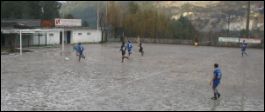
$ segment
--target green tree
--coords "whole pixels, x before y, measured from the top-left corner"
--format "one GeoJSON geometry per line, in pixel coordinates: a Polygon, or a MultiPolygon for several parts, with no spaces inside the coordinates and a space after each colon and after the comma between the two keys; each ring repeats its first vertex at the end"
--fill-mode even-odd
{"type": "Polygon", "coordinates": [[[129,3],[129,8],[128,6],[129,12],[129,13],[134,14],[136,13],[139,8],[139,6],[135,3],[132,1],[130,2],[129,3]]]}
{"type": "Polygon", "coordinates": [[[115,4],[115,1],[111,1],[109,4],[108,15],[108,23],[110,24],[113,31],[112,32],[114,36],[114,38],[117,38],[118,34],[118,29],[121,28],[122,19],[120,18],[122,18],[121,13],[122,15],[121,10],[119,6],[119,4],[115,4]]]}
{"type": "Polygon", "coordinates": [[[23,10],[22,17],[22,19],[41,19],[42,15],[42,9],[41,11],[42,6],[41,5],[41,1],[25,1],[25,3],[23,9],[20,10],[23,10]]]}
{"type": "Polygon", "coordinates": [[[61,6],[59,2],[55,1],[1,1],[1,18],[6,18],[25,19],[44,19],[51,20],[57,17],[59,17],[59,10],[61,6]],[[42,10],[43,8],[43,12],[42,10]]]}
{"type": "Polygon", "coordinates": [[[61,3],[57,1],[44,1],[42,2],[43,10],[43,15],[42,19],[45,20],[54,20],[56,18],[60,17],[59,14],[59,10],[61,7],[61,3]]]}
{"type": "Polygon", "coordinates": [[[25,4],[25,2],[23,1],[5,1],[0,4],[3,4],[1,8],[1,18],[13,18],[20,19],[22,18],[23,10],[24,9],[23,4],[25,4]]]}
{"type": "Polygon", "coordinates": [[[74,16],[71,14],[66,14],[65,16],[64,14],[64,19],[74,19],[74,16]]]}
{"type": "Polygon", "coordinates": [[[89,27],[89,24],[87,20],[84,20],[82,23],[82,27],[89,27]]]}

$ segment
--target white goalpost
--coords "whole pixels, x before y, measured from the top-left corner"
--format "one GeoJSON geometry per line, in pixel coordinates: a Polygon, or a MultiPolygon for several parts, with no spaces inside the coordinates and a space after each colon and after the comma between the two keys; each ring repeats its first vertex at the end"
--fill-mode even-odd
{"type": "Polygon", "coordinates": [[[19,31],[20,39],[20,55],[22,55],[22,33],[26,33],[30,32],[37,33],[43,32],[46,33],[46,36],[48,32],[58,32],[59,39],[60,37],[60,32],[62,32],[62,51],[64,51],[64,29],[24,29],[22,30],[17,30],[19,31]]]}

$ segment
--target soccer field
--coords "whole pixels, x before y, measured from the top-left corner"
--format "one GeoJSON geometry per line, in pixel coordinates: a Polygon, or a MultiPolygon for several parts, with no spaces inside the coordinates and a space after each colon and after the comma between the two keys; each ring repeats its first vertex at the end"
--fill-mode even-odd
{"type": "Polygon", "coordinates": [[[86,60],[82,59],[78,63],[78,58],[72,50],[72,45],[65,45],[65,50],[62,54],[61,48],[32,49],[35,52],[25,53],[21,56],[9,55],[1,55],[1,111],[12,110],[99,110],[114,110],[135,111],[140,110],[151,111],[155,110],[172,111],[191,110],[222,111],[246,111],[253,110],[264,111],[264,49],[255,49],[247,48],[246,52],[248,56],[241,57],[241,48],[216,47],[204,46],[196,46],[165,44],[151,44],[143,43],[144,56],[142,56],[136,43],[132,43],[133,46],[131,55],[129,60],[125,59],[121,64],[121,52],[119,52],[121,43],[109,43],[105,44],[84,44],[84,53],[87,58],[86,60]],[[222,73],[221,83],[217,88],[222,96],[217,100],[212,100],[213,94],[212,86],[209,84],[212,78],[214,69],[214,63],[218,63],[222,73]],[[64,60],[67,56],[70,60],[64,60]]]}

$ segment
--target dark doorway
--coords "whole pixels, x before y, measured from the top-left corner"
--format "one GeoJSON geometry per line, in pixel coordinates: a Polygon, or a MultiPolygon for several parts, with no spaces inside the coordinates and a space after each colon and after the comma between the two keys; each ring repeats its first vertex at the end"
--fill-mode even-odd
{"type": "Polygon", "coordinates": [[[1,34],[1,46],[4,46],[5,44],[5,35],[3,34],[1,34]]]}
{"type": "Polygon", "coordinates": [[[71,31],[67,31],[67,43],[70,43],[71,31]]]}
{"type": "Polygon", "coordinates": [[[60,44],[62,44],[62,32],[60,32],[60,44]]]}

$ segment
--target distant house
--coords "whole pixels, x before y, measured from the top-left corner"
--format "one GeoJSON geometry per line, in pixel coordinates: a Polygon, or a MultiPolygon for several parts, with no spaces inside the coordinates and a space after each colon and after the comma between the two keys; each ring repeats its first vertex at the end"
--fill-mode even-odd
{"type": "Polygon", "coordinates": [[[33,28],[40,28],[40,26],[41,20],[39,19],[1,19],[1,30],[2,28],[2,22],[3,24],[7,23],[5,24],[14,23],[19,24],[21,26],[25,26],[33,28]]]}
{"type": "MultiPolygon", "coordinates": [[[[1,47],[9,47],[7,46],[15,47],[19,42],[18,38],[19,36],[19,35],[16,31],[15,33],[15,29],[33,29],[39,27],[40,27],[39,19],[33,19],[35,20],[29,19],[1,19],[1,47]]],[[[29,46],[29,40],[28,38],[27,43],[26,42],[23,44],[28,44],[29,46]]],[[[25,38],[24,41],[26,41],[25,38]]]]}
{"type": "Polygon", "coordinates": [[[82,43],[101,42],[102,40],[102,33],[100,29],[98,31],[96,28],[78,27],[56,27],[54,24],[50,23],[54,21],[29,20],[21,19],[3,19],[5,20],[1,20],[1,45],[4,46],[8,46],[10,45],[15,46],[19,46],[19,35],[18,31],[21,29],[40,29],[40,31],[44,31],[46,29],[64,29],[64,38],[62,32],[55,32],[57,31],[51,32],[52,31],[46,32],[35,33],[33,32],[23,32],[22,39],[22,46],[27,47],[34,45],[44,45],[59,44],[66,43],[70,44],[77,43],[82,43]]]}
{"type": "MultiPolygon", "coordinates": [[[[62,32],[47,32],[46,39],[47,37],[46,44],[44,38],[42,38],[40,45],[47,44],[62,44],[63,40],[62,38],[64,38],[64,43],[70,44],[77,43],[85,43],[98,42],[102,41],[102,34],[100,29],[99,28],[98,32],[96,28],[77,27],[74,28],[68,27],[64,28],[42,28],[43,30],[48,29],[64,29],[64,37],[62,37],[62,32]]],[[[38,40],[37,40],[38,35],[34,35],[36,36],[33,36],[33,45],[38,44],[38,40]]]]}

